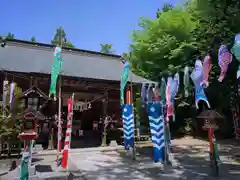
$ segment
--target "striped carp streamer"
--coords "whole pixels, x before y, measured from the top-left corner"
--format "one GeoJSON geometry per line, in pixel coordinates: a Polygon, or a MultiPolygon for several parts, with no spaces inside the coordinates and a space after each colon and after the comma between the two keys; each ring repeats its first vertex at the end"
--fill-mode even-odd
{"type": "Polygon", "coordinates": [[[174,76],[174,77],[171,82],[170,87],[170,94],[171,92],[170,99],[171,103],[169,116],[172,116],[173,117],[173,121],[175,121],[175,116],[174,103],[174,99],[177,94],[179,87],[179,82],[180,80],[179,75],[177,72],[174,76]]]}
{"type": "Polygon", "coordinates": [[[201,85],[199,84],[202,82],[203,76],[202,70],[203,68],[201,60],[196,60],[195,62],[195,66],[193,71],[191,75],[191,78],[194,84],[195,88],[195,104],[197,109],[199,109],[199,104],[197,104],[201,101],[204,101],[207,105],[209,109],[210,107],[210,105],[206,96],[201,85]]]}
{"type": "Polygon", "coordinates": [[[232,62],[232,55],[228,50],[226,45],[221,45],[218,52],[218,63],[221,69],[221,71],[220,75],[218,79],[219,82],[222,82],[225,77],[226,74],[228,69],[229,64],[232,62]]]}
{"type": "Polygon", "coordinates": [[[153,91],[154,97],[154,101],[160,101],[160,94],[159,89],[159,85],[157,82],[154,86],[153,91]]]}
{"type": "Polygon", "coordinates": [[[147,101],[147,94],[148,84],[142,84],[141,89],[141,97],[142,107],[145,107],[145,105],[147,101]]]}
{"type": "Polygon", "coordinates": [[[164,105],[166,104],[166,82],[164,77],[161,78],[161,83],[159,93],[160,91],[160,96],[161,100],[164,105]]]}
{"type": "Polygon", "coordinates": [[[203,74],[203,79],[201,83],[199,84],[204,88],[205,88],[209,86],[208,77],[209,79],[209,74],[212,68],[212,60],[210,54],[206,55],[203,61],[203,70],[202,68],[203,74]]]}
{"type": "Polygon", "coordinates": [[[171,99],[173,103],[174,101],[174,99],[177,94],[177,93],[179,89],[179,84],[180,80],[179,75],[177,72],[174,76],[173,81],[172,79],[171,90],[171,99]]]}
{"type": "Polygon", "coordinates": [[[189,68],[187,65],[184,69],[184,75],[183,79],[184,89],[184,96],[187,98],[189,95],[189,84],[190,80],[189,73],[189,68]]]}
{"type": "MultiPolygon", "coordinates": [[[[240,63],[240,33],[235,36],[234,44],[231,50],[232,54],[236,57],[237,61],[240,63]]],[[[237,75],[237,79],[239,79],[240,77],[240,64],[238,66],[237,75]]]]}
{"type": "Polygon", "coordinates": [[[122,102],[120,102],[122,106],[124,103],[124,90],[126,85],[127,85],[129,73],[130,71],[130,65],[126,60],[124,63],[124,66],[121,78],[120,89],[120,100],[122,102]]]}
{"type": "Polygon", "coordinates": [[[172,95],[171,91],[172,81],[173,81],[172,77],[168,77],[166,89],[166,98],[167,112],[167,116],[166,118],[168,121],[170,116],[172,116],[173,118],[174,114],[174,109],[172,101],[172,96],[170,95],[172,95]]]}
{"type": "Polygon", "coordinates": [[[62,67],[62,50],[61,48],[57,46],[55,49],[54,54],[54,61],[52,66],[51,77],[50,89],[49,92],[51,96],[53,94],[56,99],[56,90],[57,80],[60,73],[60,71],[62,67]]]}
{"type": "Polygon", "coordinates": [[[147,92],[147,100],[148,102],[152,102],[154,97],[153,90],[153,84],[149,84],[147,92]]]}

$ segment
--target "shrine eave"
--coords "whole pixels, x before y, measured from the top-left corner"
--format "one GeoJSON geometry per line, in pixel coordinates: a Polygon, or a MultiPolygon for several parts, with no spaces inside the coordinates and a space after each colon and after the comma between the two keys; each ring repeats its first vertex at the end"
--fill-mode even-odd
{"type": "MultiPolygon", "coordinates": [[[[62,56],[64,60],[63,65],[62,75],[73,77],[76,77],[90,79],[107,80],[120,82],[123,66],[120,59],[120,56],[116,55],[109,55],[96,52],[77,49],[67,48],[63,48],[62,56]]],[[[26,41],[16,40],[8,40],[6,48],[0,48],[0,70],[19,72],[26,73],[34,73],[51,74],[51,67],[53,63],[53,58],[54,46],[49,44],[35,43],[30,42],[26,41]]],[[[145,83],[156,83],[136,75],[134,73],[130,73],[129,78],[129,82],[131,81],[138,84],[145,83]]]]}

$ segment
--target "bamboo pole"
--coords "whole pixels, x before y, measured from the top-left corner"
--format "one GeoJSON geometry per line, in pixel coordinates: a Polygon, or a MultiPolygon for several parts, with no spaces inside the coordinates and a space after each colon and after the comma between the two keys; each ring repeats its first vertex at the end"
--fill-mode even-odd
{"type": "MultiPolygon", "coordinates": [[[[59,156],[60,152],[58,151],[62,151],[59,149],[61,149],[60,147],[61,143],[60,142],[61,138],[60,140],[61,132],[61,111],[62,101],[61,103],[62,91],[61,93],[62,89],[62,81],[61,72],[59,75],[59,93],[58,97],[59,95],[58,110],[58,135],[57,142],[58,140],[57,145],[57,162],[58,164],[59,156]]],[[[62,50],[62,27],[60,27],[60,47],[62,50]]],[[[53,134],[52,135],[53,137],[53,134]]]]}
{"type": "MultiPolygon", "coordinates": [[[[130,96],[129,101],[130,99],[130,104],[132,104],[132,109],[133,107],[132,112],[134,114],[133,97],[133,87],[132,78],[132,74],[130,71],[130,96]]],[[[134,127],[134,131],[133,135],[134,141],[134,147],[132,149],[133,160],[136,160],[136,155],[135,140],[135,125],[134,127]]],[[[134,119],[134,123],[136,126],[135,120],[135,116],[134,119]]]]}

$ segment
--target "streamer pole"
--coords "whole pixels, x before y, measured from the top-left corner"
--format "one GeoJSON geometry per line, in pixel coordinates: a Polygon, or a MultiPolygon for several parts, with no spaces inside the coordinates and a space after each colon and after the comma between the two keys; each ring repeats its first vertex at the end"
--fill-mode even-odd
{"type": "MultiPolygon", "coordinates": [[[[62,114],[61,109],[62,101],[61,103],[62,91],[62,77],[60,72],[59,74],[59,93],[58,97],[59,95],[58,99],[59,97],[58,108],[58,136],[57,151],[57,164],[59,160],[59,156],[60,152],[58,151],[61,151],[61,146],[60,148],[61,144],[61,112],[62,114]]],[[[62,27],[60,27],[60,47],[62,50],[62,27]]]]}
{"type": "MultiPolygon", "coordinates": [[[[132,73],[130,70],[130,104],[132,104],[133,110],[132,114],[133,113],[134,116],[134,112],[133,97],[133,88],[132,77],[132,73]]],[[[136,154],[135,139],[135,132],[136,122],[134,117],[134,131],[133,135],[134,141],[132,151],[133,156],[133,160],[136,160],[136,154]]]]}

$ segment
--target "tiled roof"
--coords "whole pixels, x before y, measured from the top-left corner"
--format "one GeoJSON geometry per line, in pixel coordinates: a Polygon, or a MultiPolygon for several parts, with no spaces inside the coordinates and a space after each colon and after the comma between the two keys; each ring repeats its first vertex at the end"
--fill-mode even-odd
{"type": "MultiPolygon", "coordinates": [[[[105,55],[100,53],[88,51],[74,49],[64,48],[62,55],[64,60],[63,65],[63,74],[67,76],[95,79],[109,80],[116,81],[120,81],[123,66],[120,60],[120,56],[112,55],[105,55]]],[[[0,48],[0,68],[8,71],[27,72],[43,73],[47,74],[51,74],[51,68],[53,61],[53,56],[54,48],[52,45],[42,44],[35,44],[23,41],[14,40],[7,42],[6,48],[0,48]]],[[[129,82],[132,78],[132,82],[137,83],[155,83],[131,73],[129,77],[129,82]]]]}

